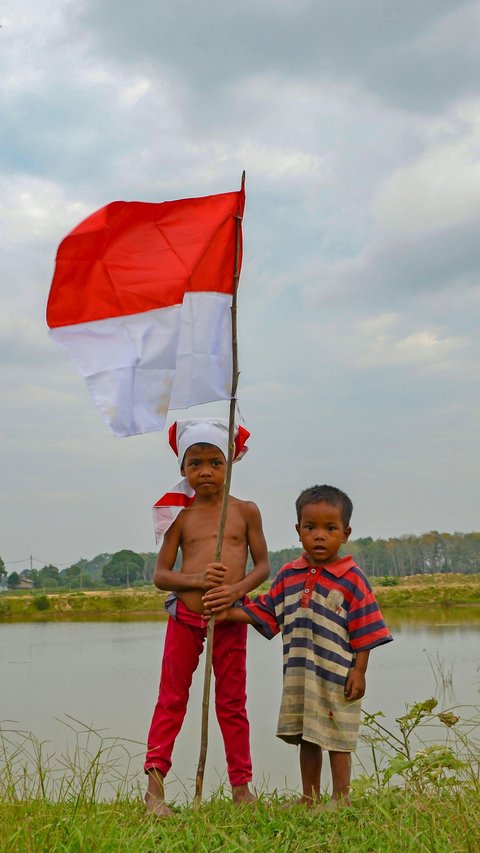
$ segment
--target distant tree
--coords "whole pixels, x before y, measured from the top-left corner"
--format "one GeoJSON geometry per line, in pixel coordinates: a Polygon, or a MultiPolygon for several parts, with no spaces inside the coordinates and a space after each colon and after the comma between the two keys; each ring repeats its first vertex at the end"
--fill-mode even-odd
{"type": "Polygon", "coordinates": [[[348,542],[346,546],[354,558],[362,568],[365,573],[369,575],[373,575],[376,574],[375,558],[374,557],[374,542],[372,537],[358,538],[357,540],[348,542]]]}
{"type": "Polygon", "coordinates": [[[5,578],[6,578],[8,574],[3,560],[0,556],[0,583],[4,577],[5,578]]]}
{"type": "Polygon", "coordinates": [[[271,571],[271,577],[274,577],[280,568],[288,562],[290,562],[298,558],[302,554],[302,549],[298,547],[292,547],[290,548],[283,549],[273,552],[269,550],[269,559],[271,571]]]}
{"type": "Polygon", "coordinates": [[[60,571],[59,575],[62,582],[63,583],[70,581],[74,578],[79,577],[81,572],[81,567],[79,562],[70,566],[60,571]]]}
{"type": "Polygon", "coordinates": [[[128,585],[138,578],[143,576],[144,562],[140,555],[130,550],[122,550],[113,554],[110,560],[102,569],[102,576],[104,581],[109,585],[114,586],[128,585]]]}
{"type": "MultiPolygon", "coordinates": [[[[464,549],[462,556],[464,560],[464,564],[463,571],[480,572],[480,534],[478,531],[463,535],[464,549]]],[[[456,534],[457,537],[460,534],[456,534]]]]}
{"type": "Polygon", "coordinates": [[[39,570],[35,578],[32,578],[34,583],[34,588],[53,587],[60,585],[59,569],[50,564],[44,566],[39,570]]]}
{"type": "Polygon", "coordinates": [[[93,580],[89,574],[82,572],[80,575],[80,573],[76,576],[72,577],[68,583],[71,589],[92,589],[99,585],[99,581],[93,580]]]}
{"type": "MultiPolygon", "coordinates": [[[[33,570],[28,570],[28,576],[29,576],[33,583],[34,588],[40,588],[38,587],[42,585],[38,582],[38,575],[39,573],[37,569],[31,569],[33,570]]],[[[27,574],[27,572],[23,572],[24,576],[27,574]]]]}
{"type": "Polygon", "coordinates": [[[92,578],[100,580],[102,579],[102,570],[105,565],[109,562],[112,557],[112,554],[104,552],[99,554],[90,560],[86,562],[85,570],[90,574],[92,578]]]}
{"type": "Polygon", "coordinates": [[[84,579],[88,574],[92,580],[102,581],[102,569],[110,560],[113,555],[106,553],[102,553],[90,560],[82,558],[70,566],[64,569],[60,572],[61,582],[69,584],[73,579],[79,577],[82,573],[82,584],[84,579]]]}
{"type": "Polygon", "coordinates": [[[20,577],[18,573],[14,571],[8,576],[7,581],[7,585],[9,589],[13,589],[17,587],[20,581],[20,577]]]}
{"type": "Polygon", "coordinates": [[[156,562],[156,558],[157,556],[155,552],[145,552],[140,555],[144,562],[144,564],[142,573],[144,581],[152,581],[156,562]]]}

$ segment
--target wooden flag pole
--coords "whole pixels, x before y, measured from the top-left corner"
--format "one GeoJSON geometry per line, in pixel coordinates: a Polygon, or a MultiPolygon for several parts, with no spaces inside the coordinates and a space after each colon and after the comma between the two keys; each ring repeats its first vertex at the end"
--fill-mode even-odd
{"type": "MultiPolygon", "coordinates": [[[[221,558],[230,489],[234,449],[234,441],[236,397],[239,373],[238,366],[237,317],[237,293],[239,278],[240,238],[242,217],[237,213],[236,220],[235,243],[235,252],[231,314],[232,346],[232,379],[229,416],[229,430],[227,466],[219,528],[214,558],[215,562],[220,562],[221,558]]],[[[211,618],[208,625],[207,634],[202,708],[201,739],[200,753],[197,769],[195,788],[194,808],[198,809],[201,805],[204,775],[208,742],[208,727],[214,632],[215,620],[211,618]]],[[[245,188],[245,170],[241,180],[241,190],[245,188]]]]}

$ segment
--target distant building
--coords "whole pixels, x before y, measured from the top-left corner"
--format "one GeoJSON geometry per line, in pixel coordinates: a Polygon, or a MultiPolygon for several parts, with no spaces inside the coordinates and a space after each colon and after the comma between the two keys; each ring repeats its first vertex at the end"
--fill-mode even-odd
{"type": "Polygon", "coordinates": [[[18,584],[17,584],[15,588],[18,589],[32,589],[33,587],[33,582],[31,579],[24,576],[20,575],[18,584]]]}

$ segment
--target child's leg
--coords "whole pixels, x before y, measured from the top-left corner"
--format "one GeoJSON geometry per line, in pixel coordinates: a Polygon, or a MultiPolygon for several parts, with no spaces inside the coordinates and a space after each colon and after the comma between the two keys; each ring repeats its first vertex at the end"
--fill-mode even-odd
{"type": "Polygon", "coordinates": [[[332,776],[332,800],[337,802],[341,801],[346,805],[350,805],[350,799],[349,795],[351,774],[351,754],[347,752],[335,752],[329,751],[332,776]]]}
{"type": "Polygon", "coordinates": [[[229,780],[232,788],[234,802],[249,802],[255,799],[249,790],[248,785],[252,778],[249,736],[249,724],[246,711],[246,649],[247,625],[238,623],[220,623],[215,626],[213,649],[213,667],[215,675],[215,701],[217,718],[220,726],[224,742],[229,780]]]}
{"type": "Polygon", "coordinates": [[[198,665],[199,657],[203,647],[203,629],[190,626],[169,617],[167,627],[162,664],[159,693],[153,716],[147,741],[148,746],[144,770],[149,774],[149,786],[153,776],[148,772],[153,769],[157,770],[156,779],[160,774],[162,781],[171,766],[171,756],[174,744],[183,722],[187,707],[189,692],[193,674],[198,665]]]}
{"type": "Polygon", "coordinates": [[[320,800],[320,781],[322,765],[322,750],[320,746],[311,742],[302,739],[300,746],[300,764],[302,783],[302,796],[298,802],[306,805],[310,805],[314,802],[320,800]]]}

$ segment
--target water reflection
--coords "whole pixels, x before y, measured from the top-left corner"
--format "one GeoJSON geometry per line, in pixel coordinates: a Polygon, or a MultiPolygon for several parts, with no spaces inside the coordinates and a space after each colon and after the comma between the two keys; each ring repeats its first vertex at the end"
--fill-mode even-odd
{"type": "Polygon", "coordinates": [[[392,631],[404,631],[416,626],[438,628],[462,626],[467,626],[472,630],[480,631],[480,607],[472,606],[455,606],[441,607],[437,606],[430,608],[423,606],[412,608],[404,608],[384,607],[382,612],[392,631]]]}

